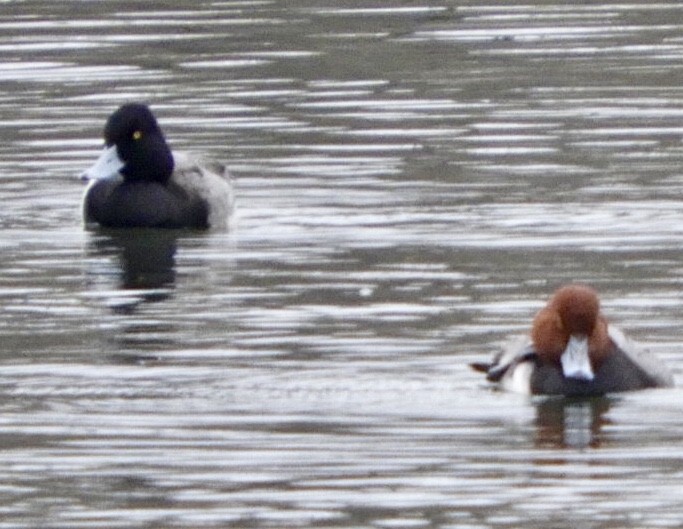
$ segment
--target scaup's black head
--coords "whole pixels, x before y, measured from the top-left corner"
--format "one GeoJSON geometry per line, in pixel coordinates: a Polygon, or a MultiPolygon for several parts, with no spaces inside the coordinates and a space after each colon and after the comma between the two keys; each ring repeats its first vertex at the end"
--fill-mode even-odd
{"type": "Polygon", "coordinates": [[[122,106],[110,116],[104,128],[105,150],[98,161],[83,175],[85,179],[104,179],[121,174],[126,181],[141,181],[167,183],[173,171],[174,165],[172,153],[154,116],[148,106],[138,103],[129,103],[122,106]]]}
{"type": "Polygon", "coordinates": [[[173,156],[154,116],[146,104],[130,103],[122,106],[109,117],[104,128],[105,150],[95,164],[82,175],[83,179],[92,180],[84,197],[84,216],[87,224],[94,222],[106,227],[127,228],[136,227],[183,228],[208,228],[208,202],[193,190],[184,188],[172,180],[174,165],[173,156]]]}

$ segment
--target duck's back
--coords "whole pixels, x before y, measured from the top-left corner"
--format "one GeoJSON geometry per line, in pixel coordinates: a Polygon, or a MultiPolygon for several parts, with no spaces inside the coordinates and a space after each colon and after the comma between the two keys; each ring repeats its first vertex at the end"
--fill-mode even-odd
{"type": "Polygon", "coordinates": [[[180,151],[174,152],[175,166],[171,181],[190,195],[195,196],[205,203],[208,211],[207,223],[212,228],[226,228],[234,209],[234,192],[231,174],[223,164],[214,160],[192,153],[180,151]]]}

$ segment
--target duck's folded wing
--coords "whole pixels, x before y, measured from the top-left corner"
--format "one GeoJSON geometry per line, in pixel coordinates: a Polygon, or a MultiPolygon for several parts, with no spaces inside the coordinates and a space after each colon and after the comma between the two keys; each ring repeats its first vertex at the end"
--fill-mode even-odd
{"type": "Polygon", "coordinates": [[[666,365],[649,350],[626,336],[618,327],[610,325],[608,329],[608,333],[615,346],[651,381],[651,387],[670,387],[674,385],[673,375],[666,365]]]}
{"type": "Polygon", "coordinates": [[[197,195],[208,205],[209,213],[209,226],[216,228],[223,228],[227,226],[234,209],[234,191],[232,177],[226,166],[220,162],[195,154],[181,151],[174,153],[175,166],[172,178],[175,183],[191,195],[197,195]]]}
{"type": "Polygon", "coordinates": [[[202,174],[210,173],[223,178],[231,182],[232,177],[226,165],[220,161],[198,153],[187,151],[174,151],[173,155],[175,163],[175,169],[184,172],[195,172],[202,174]]]}

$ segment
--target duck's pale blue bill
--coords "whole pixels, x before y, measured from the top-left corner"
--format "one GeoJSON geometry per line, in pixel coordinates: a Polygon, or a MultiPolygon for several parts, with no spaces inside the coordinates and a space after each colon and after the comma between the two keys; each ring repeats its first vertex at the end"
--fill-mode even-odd
{"type": "Polygon", "coordinates": [[[561,363],[564,376],[568,378],[574,378],[588,381],[593,380],[594,376],[590,361],[588,340],[588,336],[570,336],[567,346],[561,357],[561,363]]]}
{"type": "Polygon", "coordinates": [[[116,145],[111,146],[104,149],[104,150],[96,162],[88,169],[82,173],[80,177],[82,181],[104,179],[117,176],[124,165],[124,163],[120,158],[117,151],[116,145]]]}

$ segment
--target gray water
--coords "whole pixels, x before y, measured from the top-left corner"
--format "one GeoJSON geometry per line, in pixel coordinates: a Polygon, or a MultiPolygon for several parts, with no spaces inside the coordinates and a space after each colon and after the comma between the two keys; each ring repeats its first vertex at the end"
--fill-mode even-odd
{"type": "Polygon", "coordinates": [[[508,336],[521,333],[555,287],[569,281],[589,282],[601,292],[606,317],[655,351],[681,379],[683,244],[683,4],[676,2],[441,1],[126,1],[0,1],[0,415],[0,528],[518,528],[628,528],[679,527],[683,518],[683,396],[678,388],[575,401],[534,399],[492,391],[466,364],[492,355],[508,336]],[[150,102],[173,148],[203,151],[226,162],[236,177],[237,213],[226,233],[84,231],[79,215],[83,186],[75,177],[97,157],[104,120],[121,102],[150,102]]]}

